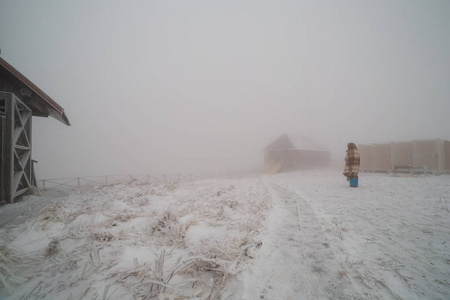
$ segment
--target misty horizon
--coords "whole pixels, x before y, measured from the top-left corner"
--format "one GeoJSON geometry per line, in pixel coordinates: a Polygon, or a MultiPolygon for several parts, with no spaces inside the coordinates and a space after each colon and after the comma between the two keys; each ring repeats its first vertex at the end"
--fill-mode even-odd
{"type": "Polygon", "coordinates": [[[48,178],[116,174],[143,174],[246,170],[264,167],[264,147],[284,133],[294,133],[311,137],[331,151],[333,161],[343,161],[347,142],[362,144],[437,138],[450,140],[450,3],[443,1],[366,1],[319,2],[289,1],[263,3],[256,1],[231,1],[214,3],[206,1],[172,2],[79,1],[66,3],[49,1],[1,1],[0,6],[0,40],[1,56],[63,107],[72,125],[68,127],[53,119],[33,117],[33,159],[37,160],[36,171],[39,179],[48,178]]]}

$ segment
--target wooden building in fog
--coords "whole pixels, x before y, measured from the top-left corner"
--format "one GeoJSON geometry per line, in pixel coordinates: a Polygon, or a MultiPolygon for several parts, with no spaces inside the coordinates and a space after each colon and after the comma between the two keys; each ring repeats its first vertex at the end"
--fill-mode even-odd
{"type": "Polygon", "coordinates": [[[71,126],[63,108],[59,105],[39,88],[13,67],[0,57],[0,132],[1,136],[0,151],[1,155],[0,166],[0,204],[13,203],[15,198],[27,192],[31,187],[36,185],[36,181],[33,164],[32,155],[32,117],[52,117],[69,126],[71,126]]]}
{"type": "Polygon", "coordinates": [[[415,172],[428,172],[437,174],[450,172],[450,141],[439,139],[429,139],[427,140],[417,140],[402,142],[396,142],[373,144],[368,144],[358,145],[361,163],[360,168],[361,171],[377,172],[396,172],[400,171],[415,172]]]}
{"type": "Polygon", "coordinates": [[[322,167],[327,167],[330,165],[331,157],[331,152],[325,149],[309,138],[304,136],[284,134],[278,138],[264,148],[265,158],[265,172],[271,174],[300,169],[308,169],[322,167]]]}

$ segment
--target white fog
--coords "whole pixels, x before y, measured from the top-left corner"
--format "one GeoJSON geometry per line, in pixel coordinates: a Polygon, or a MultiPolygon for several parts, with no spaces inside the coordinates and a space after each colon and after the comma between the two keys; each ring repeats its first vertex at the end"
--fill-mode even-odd
{"type": "Polygon", "coordinates": [[[285,132],[310,136],[333,151],[333,157],[341,163],[347,142],[370,143],[438,138],[450,140],[450,85],[450,63],[449,4],[445,1],[366,1],[362,3],[357,1],[283,1],[271,2],[249,1],[132,1],[80,1],[63,3],[52,1],[0,1],[0,34],[1,56],[38,86],[63,107],[71,123],[70,128],[52,119],[33,118],[33,158],[38,161],[36,167],[38,178],[118,174],[142,174],[262,169],[264,161],[263,148],[285,132]]]}
{"type": "Polygon", "coordinates": [[[0,125],[2,158],[0,168],[0,299],[110,299],[209,300],[422,299],[450,299],[450,1],[431,0],[367,1],[255,1],[39,0],[0,0],[0,125]],[[321,147],[298,148],[298,137],[321,147]],[[49,114],[43,107],[61,114],[47,118],[32,115],[49,114]],[[63,115],[68,117],[70,127],[56,120],[63,115]],[[65,115],[58,111],[49,99],[63,107],[65,115]],[[52,99],[31,88],[33,83],[52,99]],[[31,160],[36,160],[36,185],[31,160]],[[32,118],[32,135],[27,131],[32,118]]]}

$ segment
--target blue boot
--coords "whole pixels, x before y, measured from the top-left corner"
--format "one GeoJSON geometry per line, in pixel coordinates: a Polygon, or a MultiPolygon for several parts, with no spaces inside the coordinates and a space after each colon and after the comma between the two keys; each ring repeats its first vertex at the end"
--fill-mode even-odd
{"type": "Polygon", "coordinates": [[[350,187],[358,187],[358,177],[350,177],[350,187]]]}

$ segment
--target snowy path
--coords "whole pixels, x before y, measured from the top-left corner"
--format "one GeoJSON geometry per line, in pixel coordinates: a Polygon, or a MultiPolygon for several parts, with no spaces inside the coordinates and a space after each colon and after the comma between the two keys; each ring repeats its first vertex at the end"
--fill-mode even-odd
{"type": "Polygon", "coordinates": [[[304,266],[301,264],[303,255],[301,245],[301,237],[298,220],[296,201],[288,197],[281,198],[273,189],[269,189],[271,195],[274,203],[272,214],[268,222],[269,231],[263,240],[263,244],[256,264],[252,271],[243,275],[240,282],[245,290],[244,294],[234,298],[251,299],[256,299],[258,294],[260,299],[300,299],[299,295],[305,290],[302,286],[305,284],[302,279],[304,272],[304,266]]]}
{"type": "Polygon", "coordinates": [[[366,299],[450,299],[450,216],[448,206],[450,198],[450,179],[448,175],[424,177],[393,177],[381,174],[362,174],[360,186],[356,189],[349,188],[344,178],[333,172],[314,171],[278,175],[270,179],[299,197],[299,205],[303,200],[309,204],[326,236],[335,255],[334,266],[329,266],[329,271],[338,272],[338,278],[333,277],[332,282],[342,284],[344,295],[349,298],[366,299]]]}
{"type": "MultiPolygon", "coordinates": [[[[299,242],[301,246],[301,260],[294,262],[301,267],[302,271],[297,279],[301,284],[300,292],[299,296],[304,299],[324,299],[322,298],[337,299],[342,298],[342,292],[339,284],[334,283],[334,279],[335,275],[330,268],[335,265],[333,252],[321,227],[309,203],[293,192],[279,185],[273,187],[277,194],[286,205],[285,209],[296,212],[296,218],[295,222],[299,225],[300,237],[299,241],[291,240],[295,243],[288,243],[289,246],[298,246],[299,242]]],[[[289,226],[294,227],[295,223],[289,226]]]]}
{"type": "Polygon", "coordinates": [[[294,192],[269,180],[265,180],[266,187],[268,187],[274,203],[274,207],[269,224],[269,232],[264,240],[259,259],[259,264],[255,266],[255,271],[243,278],[244,284],[250,287],[258,287],[258,291],[247,288],[246,294],[241,298],[246,299],[254,299],[259,290],[261,299],[348,299],[357,295],[344,294],[345,283],[339,270],[339,262],[335,261],[335,256],[325,235],[309,203],[294,192]],[[257,278],[259,284],[255,284],[255,274],[264,274],[264,280],[257,278]]]}

